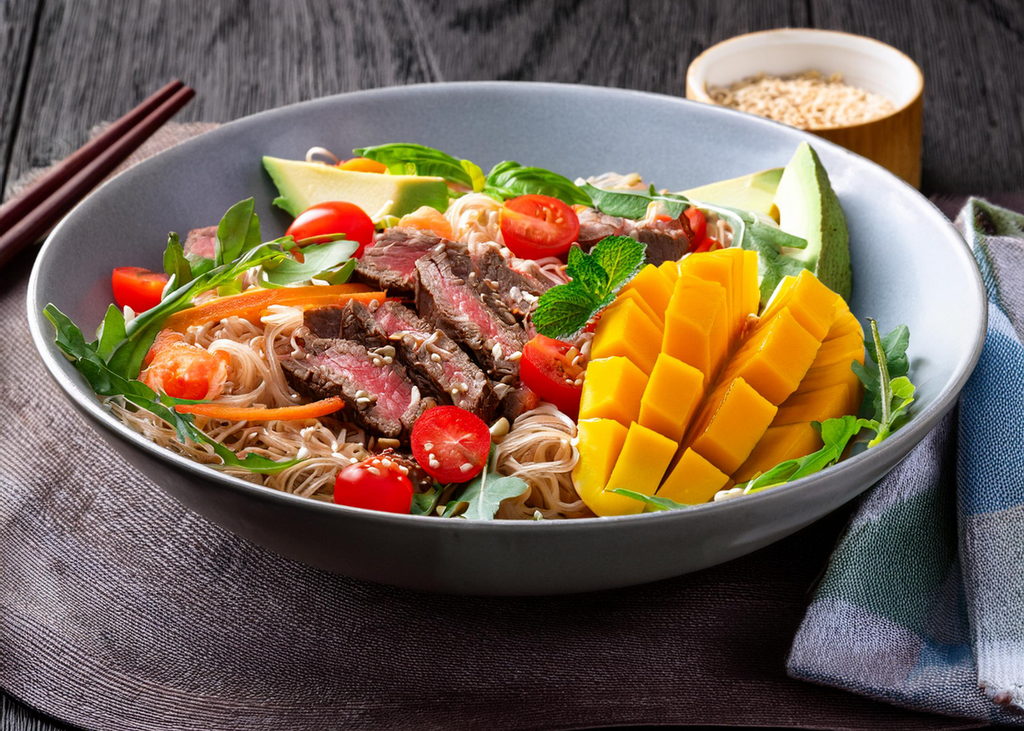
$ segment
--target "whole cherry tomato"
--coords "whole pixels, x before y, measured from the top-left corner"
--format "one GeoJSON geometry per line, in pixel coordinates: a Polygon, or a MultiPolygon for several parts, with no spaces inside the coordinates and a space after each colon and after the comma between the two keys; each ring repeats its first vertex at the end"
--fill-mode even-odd
{"type": "Polygon", "coordinates": [[[336,477],[334,491],[334,502],[338,504],[385,512],[408,514],[411,509],[413,489],[412,483],[403,471],[404,468],[384,455],[370,458],[347,467],[340,471],[336,477]]]}
{"type": "Polygon", "coordinates": [[[359,247],[353,256],[360,257],[364,249],[372,243],[375,230],[374,224],[366,212],[354,204],[342,201],[335,201],[317,204],[303,211],[292,223],[285,234],[292,236],[296,242],[312,237],[333,234],[344,234],[347,240],[359,242],[359,247]]]}

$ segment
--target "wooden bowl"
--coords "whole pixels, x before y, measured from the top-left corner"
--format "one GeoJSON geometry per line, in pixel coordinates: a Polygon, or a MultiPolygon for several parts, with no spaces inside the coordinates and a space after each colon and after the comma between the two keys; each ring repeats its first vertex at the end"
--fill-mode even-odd
{"type": "Polygon", "coordinates": [[[744,78],[763,73],[776,76],[796,74],[813,69],[827,75],[840,72],[845,82],[888,98],[896,108],[890,114],[856,125],[813,129],[809,131],[875,161],[916,187],[920,187],[921,167],[923,75],[913,60],[895,48],[874,39],[840,32],[811,29],[779,29],[741,35],[716,44],[699,55],[689,66],[686,79],[686,98],[708,103],[715,103],[706,91],[708,86],[727,86],[744,78]]]}

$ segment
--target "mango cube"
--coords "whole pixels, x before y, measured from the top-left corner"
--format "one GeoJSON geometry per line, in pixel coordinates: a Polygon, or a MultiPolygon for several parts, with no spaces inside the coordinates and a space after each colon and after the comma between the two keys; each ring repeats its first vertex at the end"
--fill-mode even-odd
{"type": "Polygon", "coordinates": [[[783,308],[772,320],[769,326],[755,333],[734,357],[728,370],[729,376],[742,378],[770,402],[776,405],[780,404],[796,390],[813,362],[821,343],[803,328],[790,313],[788,308],[783,308]]]}
{"type": "Polygon", "coordinates": [[[623,287],[623,291],[634,290],[657,312],[665,312],[668,308],[669,301],[673,291],[673,282],[656,266],[649,264],[641,269],[632,280],[623,287]]]}
{"type": "Polygon", "coordinates": [[[589,361],[582,390],[579,416],[580,420],[593,419],[611,419],[627,427],[638,419],[645,390],[648,384],[648,377],[642,370],[626,357],[616,356],[589,361]]]}
{"type": "Polygon", "coordinates": [[[632,300],[659,328],[663,328],[664,316],[664,311],[655,311],[639,293],[636,289],[626,289],[619,294],[612,306],[616,305],[627,299],[632,300]]]}
{"type": "Polygon", "coordinates": [[[785,277],[767,304],[761,316],[758,328],[768,326],[776,315],[784,309],[788,309],[799,324],[820,342],[826,337],[833,322],[836,303],[842,299],[817,279],[811,272],[804,270],[796,278],[785,277]]]}
{"type": "Polygon", "coordinates": [[[799,392],[790,397],[780,406],[776,416],[772,423],[772,427],[804,422],[821,421],[846,415],[850,401],[849,386],[843,382],[838,384],[814,391],[802,393],[799,392]]]}
{"type": "Polygon", "coordinates": [[[690,447],[724,473],[731,475],[746,459],[769,426],[777,411],[777,407],[764,398],[741,377],[737,377],[718,389],[707,402],[700,418],[688,438],[690,447]]]}
{"type": "Polygon", "coordinates": [[[627,497],[604,492],[623,447],[628,431],[626,427],[611,419],[580,420],[577,430],[579,445],[579,458],[573,473],[574,484],[578,493],[588,507],[600,516],[624,514],[628,512],[639,512],[643,505],[627,497]]]}
{"type": "Polygon", "coordinates": [[[816,451],[822,447],[822,441],[819,433],[807,422],[773,426],[767,430],[747,459],[735,473],[733,478],[738,482],[745,482],[787,460],[799,458],[816,451]]]}
{"type": "Polygon", "coordinates": [[[596,359],[618,356],[627,357],[645,373],[650,373],[659,352],[662,338],[661,330],[640,308],[634,301],[627,299],[606,310],[597,325],[592,343],[591,356],[596,359]]]}
{"type": "Polygon", "coordinates": [[[706,382],[710,382],[727,353],[729,342],[725,290],[720,284],[705,281],[682,273],[676,283],[673,295],[666,315],[662,351],[700,370],[704,375],[706,382]]]}
{"type": "Polygon", "coordinates": [[[692,449],[686,449],[670,472],[668,477],[658,490],[657,496],[665,497],[680,503],[690,505],[706,503],[729,482],[729,477],[697,453],[692,449]]]}
{"type": "Polygon", "coordinates": [[[661,353],[657,359],[639,404],[639,423],[677,442],[681,441],[687,427],[699,405],[704,393],[704,376],[699,370],[665,353],[661,353]]]}
{"type": "Polygon", "coordinates": [[[649,496],[655,494],[670,463],[677,450],[677,443],[640,424],[633,423],[629,428],[622,448],[607,484],[605,496],[622,498],[636,505],[624,506],[620,514],[628,514],[640,512],[645,505],[637,500],[607,492],[619,488],[631,490],[649,496]]]}
{"type": "Polygon", "coordinates": [[[658,267],[673,285],[679,276],[679,262],[670,260],[664,262],[658,267]]]}

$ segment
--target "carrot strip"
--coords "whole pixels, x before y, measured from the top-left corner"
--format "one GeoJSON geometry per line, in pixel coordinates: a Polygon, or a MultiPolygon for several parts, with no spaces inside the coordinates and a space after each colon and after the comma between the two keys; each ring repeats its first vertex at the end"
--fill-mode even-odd
{"type": "Polygon", "coordinates": [[[367,286],[360,284],[344,284],[325,286],[310,286],[252,290],[238,294],[211,300],[201,305],[178,312],[169,316],[164,324],[164,328],[183,333],[190,327],[235,316],[257,323],[261,315],[271,305],[295,306],[308,304],[317,306],[342,305],[353,299],[367,303],[372,300],[383,301],[386,293],[369,291],[367,286]]]}
{"type": "Polygon", "coordinates": [[[273,420],[292,421],[311,419],[331,414],[343,408],[345,401],[336,396],[308,404],[275,408],[253,407],[234,407],[214,403],[184,404],[175,405],[175,410],[180,413],[189,413],[229,421],[269,421],[273,420]]]}

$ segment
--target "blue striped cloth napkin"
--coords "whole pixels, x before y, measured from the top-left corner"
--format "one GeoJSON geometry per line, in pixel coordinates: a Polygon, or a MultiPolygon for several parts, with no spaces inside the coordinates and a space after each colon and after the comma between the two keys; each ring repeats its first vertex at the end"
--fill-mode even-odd
{"type": "Polygon", "coordinates": [[[989,299],[987,336],[981,358],[956,408],[897,468],[864,497],[839,544],[792,646],[787,668],[791,677],[842,688],[906,707],[1006,724],[1024,725],[1024,344],[1024,216],[977,199],[970,199],[955,222],[971,246],[981,270],[989,299]]]}

